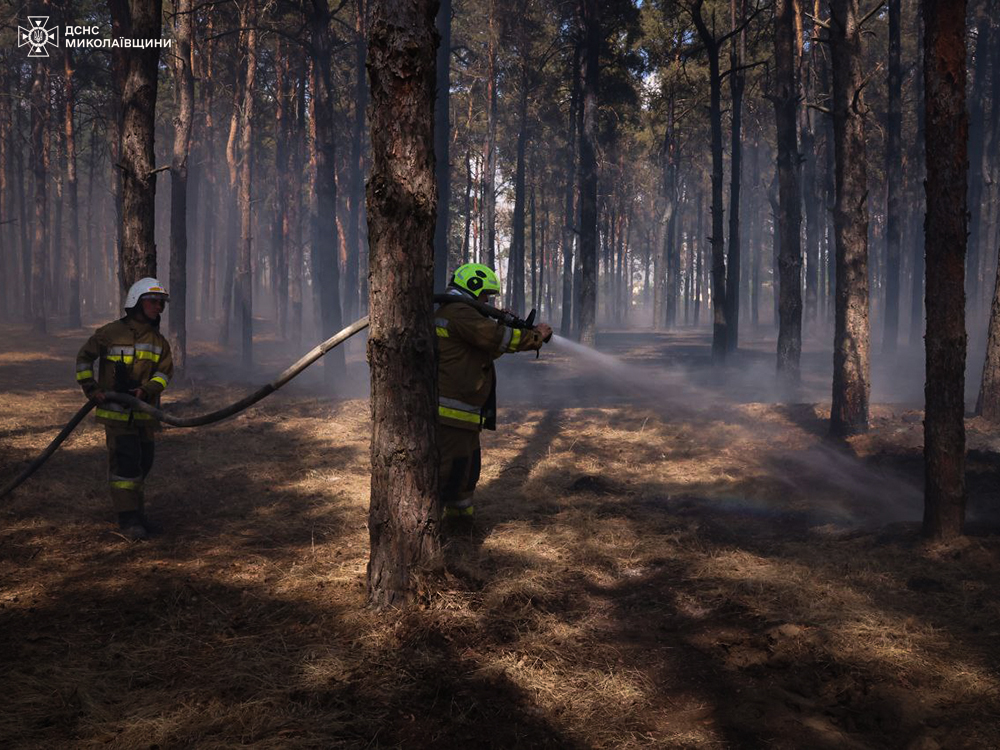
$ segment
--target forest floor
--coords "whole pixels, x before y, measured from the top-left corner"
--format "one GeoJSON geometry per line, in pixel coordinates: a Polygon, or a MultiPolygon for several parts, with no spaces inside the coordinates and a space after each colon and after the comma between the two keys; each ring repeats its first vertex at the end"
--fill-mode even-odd
{"type": "MultiPolygon", "coordinates": [[[[415,607],[388,616],[365,608],[369,419],[362,346],[353,347],[341,399],[319,398],[315,372],[238,417],[208,428],[161,432],[146,500],[151,515],[164,530],[148,542],[129,543],[117,534],[106,493],[104,431],[89,419],[39,472],[0,506],[0,747],[11,748],[657,747],[676,748],[1000,748],[1000,436],[969,418],[969,536],[955,544],[930,546],[918,537],[922,503],[921,369],[903,358],[892,375],[876,369],[872,431],[841,444],[826,438],[830,356],[807,348],[803,391],[797,404],[773,403],[773,344],[751,340],[724,371],[710,368],[708,333],[602,335],[600,348],[622,358],[578,357],[564,347],[500,360],[500,429],[484,435],[484,461],[475,524],[446,536],[447,577],[415,607]]],[[[87,330],[38,337],[24,328],[0,328],[0,485],[45,445],[83,401],[73,379],[73,357],[87,330]]],[[[262,336],[257,373],[241,373],[214,344],[192,344],[192,369],[201,378],[168,391],[169,410],[192,415],[229,403],[278,372],[304,350],[262,336]]]]}

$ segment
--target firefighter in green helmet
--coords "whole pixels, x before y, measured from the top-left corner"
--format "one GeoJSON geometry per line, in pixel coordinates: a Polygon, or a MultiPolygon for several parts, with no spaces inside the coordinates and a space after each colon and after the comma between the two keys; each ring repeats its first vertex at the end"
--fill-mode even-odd
{"type": "Polygon", "coordinates": [[[438,442],[440,454],[440,493],[444,519],[471,519],[474,510],[472,497],[480,474],[481,456],[479,434],[482,429],[496,429],[496,376],[493,361],[505,353],[540,349],[551,338],[552,328],[543,322],[531,329],[512,328],[488,317],[472,306],[461,303],[461,299],[469,298],[486,303],[500,291],[499,279],[493,269],[481,264],[464,264],[454,271],[447,293],[455,296],[457,302],[440,305],[435,316],[438,351],[438,442]]]}

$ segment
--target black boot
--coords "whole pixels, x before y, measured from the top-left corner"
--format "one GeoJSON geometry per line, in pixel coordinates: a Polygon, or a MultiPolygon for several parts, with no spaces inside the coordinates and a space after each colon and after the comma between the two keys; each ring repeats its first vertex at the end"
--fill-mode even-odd
{"type": "Polygon", "coordinates": [[[118,514],[118,520],[121,534],[131,541],[144,540],[148,538],[148,532],[139,513],[134,511],[123,512],[118,514]]]}

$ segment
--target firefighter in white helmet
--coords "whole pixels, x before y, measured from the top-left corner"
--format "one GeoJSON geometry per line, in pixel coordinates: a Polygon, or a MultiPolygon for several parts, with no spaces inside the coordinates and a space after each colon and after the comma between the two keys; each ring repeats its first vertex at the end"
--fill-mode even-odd
{"type": "Polygon", "coordinates": [[[95,401],[97,421],[105,425],[109,462],[109,485],[112,500],[122,534],[132,540],[144,539],[149,535],[144,506],[144,481],[152,466],[154,454],[154,433],[159,423],[144,412],[134,411],[105,399],[105,392],[127,393],[151,404],[158,405],[160,395],[169,383],[173,368],[169,344],[159,330],[160,316],[169,298],[167,291],[156,278],[147,277],[135,282],[128,291],[124,305],[125,316],[98,329],[81,348],[76,359],[76,379],[87,397],[95,401]]]}

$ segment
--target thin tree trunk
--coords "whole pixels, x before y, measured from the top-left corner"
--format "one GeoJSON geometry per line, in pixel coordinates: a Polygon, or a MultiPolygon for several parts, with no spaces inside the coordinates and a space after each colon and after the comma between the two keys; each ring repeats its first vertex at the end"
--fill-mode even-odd
{"type": "Polygon", "coordinates": [[[563,275],[562,282],[562,303],[560,333],[563,337],[571,337],[573,330],[573,246],[577,231],[575,196],[576,172],[576,139],[581,90],[581,50],[578,45],[574,51],[572,74],[572,90],[567,128],[568,134],[568,141],[566,166],[565,205],[562,239],[563,275]]]}
{"type": "Polygon", "coordinates": [[[35,60],[31,94],[31,156],[34,196],[34,226],[31,256],[31,282],[30,287],[31,317],[34,332],[43,333],[47,332],[46,309],[47,211],[46,176],[44,152],[45,146],[45,131],[48,126],[48,66],[35,60]]]}
{"type": "Polygon", "coordinates": [[[525,265],[525,179],[526,165],[525,158],[528,123],[527,113],[528,107],[528,88],[527,61],[522,66],[521,87],[518,111],[518,134],[516,152],[516,163],[514,189],[514,201],[512,229],[512,240],[509,255],[507,287],[507,297],[510,309],[520,314],[524,307],[525,265]]]}
{"type": "MultiPolygon", "coordinates": [[[[990,17],[986,0],[975,0],[974,12],[977,37],[969,114],[968,153],[969,164],[968,179],[968,193],[970,217],[967,251],[967,272],[966,285],[972,314],[977,315],[982,309],[980,270],[983,237],[989,236],[986,231],[988,216],[987,204],[984,200],[984,185],[987,171],[984,166],[986,126],[985,107],[987,70],[989,66],[990,17]]],[[[994,15],[997,11],[995,2],[991,2],[994,15]]],[[[1000,75],[995,69],[993,75],[1000,75]]]]}
{"type": "MultiPolygon", "coordinates": [[[[339,291],[339,268],[336,255],[339,245],[336,223],[337,195],[335,177],[335,135],[331,72],[332,40],[330,30],[330,13],[327,0],[312,0],[310,18],[312,49],[314,60],[313,66],[316,176],[315,207],[311,222],[312,260],[317,277],[323,338],[332,335],[343,326],[339,291]]],[[[327,386],[331,390],[345,369],[344,348],[338,347],[325,357],[324,373],[327,386]]]]}
{"type": "Polygon", "coordinates": [[[870,376],[867,172],[864,133],[863,75],[858,0],[832,0],[830,21],[833,77],[833,115],[836,146],[836,201],[834,219],[836,242],[836,297],[833,390],[831,418],[831,433],[843,436],[867,431],[869,419],[870,376]]]}
{"type": "Polygon", "coordinates": [[[778,224],[776,230],[780,238],[779,273],[779,328],[777,350],[777,370],[786,385],[796,385],[800,379],[801,331],[802,319],[801,274],[802,259],[800,242],[801,204],[799,163],[800,159],[797,142],[798,92],[794,63],[795,7],[793,0],[777,0],[775,8],[775,32],[776,90],[773,96],[775,110],[779,196],[778,224]]]}
{"type": "Polygon", "coordinates": [[[66,251],[66,272],[69,284],[68,325],[73,329],[81,327],[81,263],[79,241],[77,167],[76,160],[76,140],[74,116],[75,96],[73,81],[74,70],[70,49],[65,49],[64,54],[64,119],[66,150],[66,195],[68,219],[66,251]]]}
{"type": "Polygon", "coordinates": [[[355,31],[355,77],[354,114],[352,126],[348,184],[349,188],[350,214],[348,221],[347,243],[348,253],[344,287],[345,291],[344,310],[347,319],[354,319],[360,308],[360,265],[363,252],[361,237],[365,220],[364,205],[364,174],[365,170],[364,145],[368,88],[365,66],[366,49],[365,34],[365,14],[366,0],[356,0],[355,31]]]}
{"type": "Polygon", "coordinates": [[[888,107],[886,153],[887,200],[886,217],[886,301],[883,351],[888,354],[895,353],[897,344],[899,316],[901,217],[900,192],[902,188],[902,150],[901,146],[902,126],[901,11],[901,0],[889,0],[889,54],[888,77],[888,107]]]}
{"type": "Polygon", "coordinates": [[[176,45],[172,59],[174,71],[174,91],[177,110],[174,120],[174,138],[171,168],[170,255],[170,285],[171,299],[169,320],[175,371],[182,375],[186,366],[187,274],[187,205],[188,159],[190,149],[193,114],[194,80],[191,65],[193,26],[192,0],[178,0],[175,35],[176,45]]]}
{"type": "Polygon", "coordinates": [[[484,236],[486,244],[486,258],[483,262],[491,268],[495,268],[496,260],[496,191],[495,187],[496,171],[496,138],[498,101],[497,96],[497,59],[496,0],[489,0],[489,13],[486,104],[487,110],[487,129],[483,155],[484,169],[483,191],[484,211],[484,236]]]}
{"type": "Polygon", "coordinates": [[[965,470],[964,388],[966,348],[964,276],[967,232],[968,124],[966,102],[965,0],[924,0],[923,13],[925,28],[924,53],[927,178],[925,182],[927,209],[925,222],[926,244],[926,310],[927,316],[924,442],[925,486],[924,535],[937,539],[961,535],[966,501],[965,470]]]}
{"type": "Polygon", "coordinates": [[[433,151],[433,107],[437,35],[434,29],[436,0],[380,0],[373,4],[368,35],[368,68],[371,85],[372,168],[367,190],[370,251],[371,323],[368,345],[372,411],[370,535],[371,549],[368,567],[368,599],[377,608],[406,604],[417,595],[421,576],[441,565],[440,556],[437,457],[435,434],[437,402],[431,297],[434,287],[433,261],[436,196],[433,151]]]}
{"type": "MultiPolygon", "coordinates": [[[[745,55],[745,29],[733,37],[730,56],[731,118],[731,163],[729,234],[726,294],[727,352],[736,352],[738,345],[740,307],[741,258],[740,237],[740,196],[742,176],[742,104],[745,85],[745,74],[740,68],[745,55]]],[[[742,26],[746,11],[746,0],[731,0],[731,22],[733,31],[742,26]]]]}
{"type": "Polygon", "coordinates": [[[584,345],[592,347],[596,344],[596,323],[598,268],[598,208],[597,204],[598,182],[596,153],[597,139],[599,55],[601,39],[600,6],[598,0],[581,0],[582,23],[585,37],[583,56],[582,126],[580,144],[579,202],[580,206],[580,260],[581,270],[579,339],[584,345]]]}
{"type": "Polygon", "coordinates": [[[240,110],[240,161],[238,183],[238,198],[240,221],[240,238],[238,260],[234,288],[236,299],[235,309],[239,320],[241,361],[244,371],[250,371],[253,363],[253,297],[252,252],[253,246],[251,193],[254,161],[253,144],[254,102],[257,59],[257,30],[252,21],[256,16],[256,0],[247,0],[242,23],[247,28],[246,67],[243,89],[243,98],[240,110]]]}
{"type": "Polygon", "coordinates": [[[726,313],[727,282],[724,239],[723,169],[722,117],[721,108],[721,75],[719,65],[719,46],[713,32],[709,31],[701,15],[703,0],[695,0],[692,9],[692,16],[708,56],[710,85],[710,104],[709,111],[711,131],[712,169],[711,177],[712,201],[711,209],[712,223],[711,245],[712,249],[712,286],[713,332],[712,355],[714,362],[719,363],[725,360],[729,335],[726,313]]]}
{"type": "Polygon", "coordinates": [[[449,108],[450,94],[451,22],[451,0],[441,0],[436,19],[436,24],[440,37],[436,60],[437,92],[435,100],[435,141],[436,177],[438,193],[438,206],[434,239],[435,289],[443,291],[448,281],[449,262],[448,253],[448,235],[450,212],[450,165],[449,156],[450,134],[449,108]]]}

